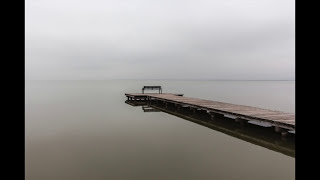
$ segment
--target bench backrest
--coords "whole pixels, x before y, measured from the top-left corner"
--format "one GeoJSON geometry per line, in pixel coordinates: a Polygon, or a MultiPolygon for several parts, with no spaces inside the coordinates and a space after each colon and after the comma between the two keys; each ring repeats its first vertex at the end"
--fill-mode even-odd
{"type": "Polygon", "coordinates": [[[154,90],[155,89],[159,90],[159,93],[162,94],[162,87],[160,86],[144,86],[142,89],[142,93],[144,93],[144,90],[147,89],[154,90]]]}

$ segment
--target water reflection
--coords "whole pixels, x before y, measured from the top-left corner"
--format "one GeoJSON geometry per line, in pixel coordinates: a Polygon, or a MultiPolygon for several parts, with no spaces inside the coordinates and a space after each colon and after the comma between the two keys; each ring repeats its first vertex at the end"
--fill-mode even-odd
{"type": "Polygon", "coordinates": [[[141,106],[144,112],[164,112],[181,118],[195,123],[209,128],[213,130],[218,131],[231,136],[260,146],[286,155],[291,157],[295,157],[295,134],[290,134],[286,137],[281,137],[280,134],[275,133],[273,128],[269,126],[265,126],[257,124],[245,123],[241,122],[237,122],[233,119],[225,117],[216,117],[213,119],[204,111],[200,111],[195,114],[187,108],[179,109],[173,106],[165,106],[165,104],[148,102],[149,101],[136,101],[128,100],[124,102],[132,106],[141,106]]]}

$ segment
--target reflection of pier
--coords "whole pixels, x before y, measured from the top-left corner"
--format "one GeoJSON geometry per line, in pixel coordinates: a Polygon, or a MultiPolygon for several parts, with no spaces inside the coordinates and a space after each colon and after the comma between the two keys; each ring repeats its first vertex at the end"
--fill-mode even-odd
{"type": "Polygon", "coordinates": [[[141,106],[146,105],[146,102],[144,101],[127,101],[124,103],[126,103],[132,106],[141,106]]]}
{"type": "Polygon", "coordinates": [[[145,106],[142,106],[142,110],[145,112],[160,112],[160,110],[159,110],[147,105],[143,105],[145,106]]]}
{"type": "Polygon", "coordinates": [[[182,107],[178,109],[174,105],[170,105],[163,103],[158,103],[150,101],[133,101],[127,100],[126,103],[135,106],[142,106],[143,112],[151,112],[155,110],[164,112],[184,119],[198,124],[234,137],[269,149],[278,152],[288,155],[288,156],[295,157],[295,134],[290,134],[285,137],[280,136],[279,134],[275,133],[273,128],[269,126],[265,126],[264,124],[246,123],[242,121],[238,121],[231,117],[215,116],[213,119],[206,111],[198,111],[195,113],[188,107],[182,107]],[[154,109],[149,111],[148,109],[154,109]],[[147,111],[144,110],[147,109],[147,111]]]}

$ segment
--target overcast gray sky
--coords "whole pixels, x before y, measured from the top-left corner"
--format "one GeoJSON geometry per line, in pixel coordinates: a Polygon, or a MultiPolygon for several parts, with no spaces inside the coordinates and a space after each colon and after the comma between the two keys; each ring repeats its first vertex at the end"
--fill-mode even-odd
{"type": "Polygon", "coordinates": [[[240,79],[295,80],[295,5],[294,0],[26,0],[25,32],[26,38],[25,48],[26,79],[168,79],[240,79]]]}

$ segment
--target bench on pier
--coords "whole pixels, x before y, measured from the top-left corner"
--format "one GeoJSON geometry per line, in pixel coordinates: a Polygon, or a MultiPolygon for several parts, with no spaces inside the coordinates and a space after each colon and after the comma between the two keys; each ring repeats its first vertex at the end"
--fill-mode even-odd
{"type": "Polygon", "coordinates": [[[144,90],[146,89],[155,90],[153,89],[159,90],[159,94],[162,94],[162,90],[161,86],[145,86],[142,88],[142,92],[144,95],[144,90]]]}

